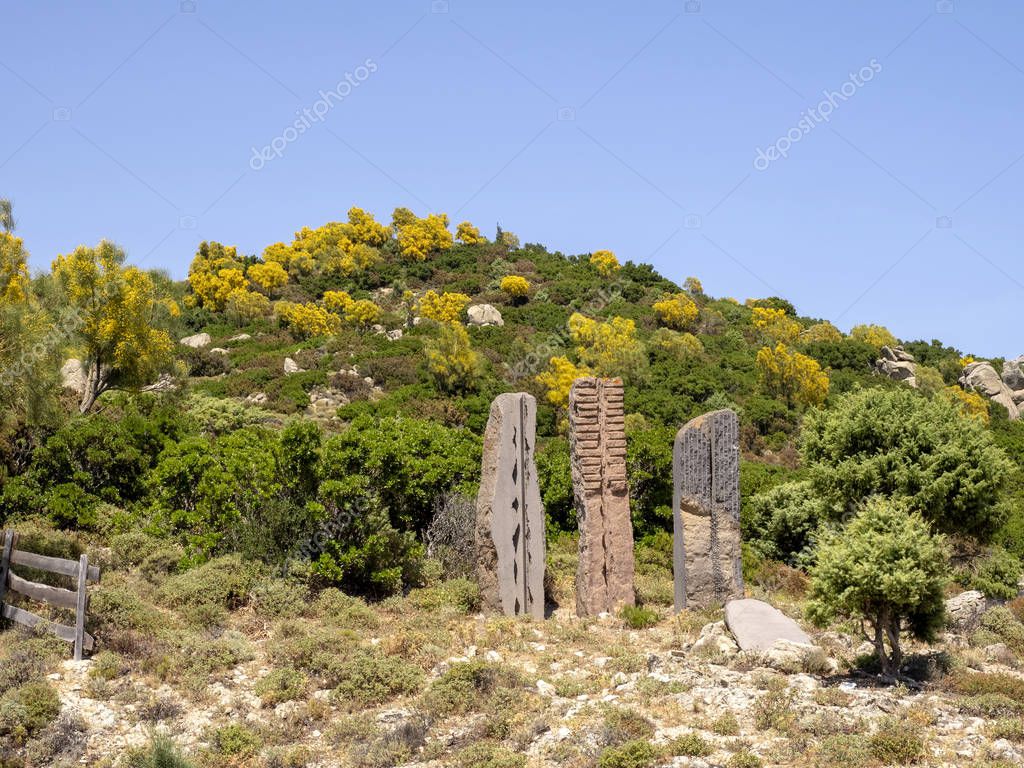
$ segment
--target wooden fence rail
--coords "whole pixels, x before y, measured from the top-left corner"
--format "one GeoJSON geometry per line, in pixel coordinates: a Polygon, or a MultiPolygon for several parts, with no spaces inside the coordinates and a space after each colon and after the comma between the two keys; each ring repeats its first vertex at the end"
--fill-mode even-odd
{"type": "Polygon", "coordinates": [[[83,554],[78,562],[16,550],[17,534],[9,529],[4,535],[0,558],[0,616],[24,626],[45,629],[60,638],[74,644],[74,660],[82,660],[83,650],[91,651],[95,644],[94,638],[84,630],[88,600],[87,583],[100,580],[100,568],[89,565],[87,555],[83,554]],[[8,593],[16,594],[36,602],[73,611],[75,615],[75,627],[54,623],[24,609],[4,601],[8,593]],[[11,570],[14,565],[69,577],[76,581],[76,589],[67,589],[41,584],[24,579],[11,570]]]}

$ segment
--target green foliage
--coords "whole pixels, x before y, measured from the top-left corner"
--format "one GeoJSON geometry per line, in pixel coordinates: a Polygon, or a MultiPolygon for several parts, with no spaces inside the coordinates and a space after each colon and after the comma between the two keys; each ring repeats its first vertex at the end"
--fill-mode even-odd
{"type": "Polygon", "coordinates": [[[308,684],[308,680],[305,674],[290,667],[283,667],[273,670],[267,675],[259,680],[254,687],[255,694],[259,696],[264,706],[274,706],[279,703],[301,699],[305,694],[308,684]]]}
{"type": "Polygon", "coordinates": [[[920,728],[915,726],[904,718],[888,718],[881,723],[876,731],[869,738],[869,749],[876,760],[886,765],[906,765],[918,762],[925,754],[925,744],[920,728]]]}
{"type": "Polygon", "coordinates": [[[324,447],[321,474],[323,496],[340,506],[345,499],[359,498],[372,488],[389,511],[396,528],[422,532],[429,523],[436,500],[446,491],[453,489],[469,490],[469,496],[476,496],[471,486],[478,476],[481,446],[480,438],[462,429],[451,429],[426,420],[407,418],[375,418],[363,417],[355,420],[343,434],[329,441],[324,447]]]}
{"type": "Polygon", "coordinates": [[[827,503],[820,497],[810,481],[796,481],[777,486],[752,498],[747,507],[747,514],[741,518],[744,539],[764,558],[783,561],[791,565],[806,563],[811,559],[817,533],[822,524],[832,516],[827,503]]]}
{"type": "Polygon", "coordinates": [[[376,650],[359,649],[335,668],[337,683],[334,693],[335,700],[353,709],[379,706],[399,696],[416,693],[423,684],[423,674],[420,669],[399,657],[386,655],[376,650]]]}
{"type": "Polygon", "coordinates": [[[704,757],[710,755],[713,751],[713,746],[697,732],[691,732],[674,738],[668,745],[668,751],[670,755],[677,756],[704,757]]]}
{"type": "Polygon", "coordinates": [[[874,497],[869,499],[842,531],[831,532],[820,544],[817,562],[811,572],[812,579],[807,610],[809,617],[817,624],[825,626],[838,616],[865,619],[874,627],[874,644],[884,672],[891,675],[898,673],[902,659],[900,633],[906,628],[916,637],[927,640],[932,638],[944,619],[944,589],[948,565],[944,541],[933,535],[928,525],[918,514],[907,511],[898,504],[874,497]],[[886,652],[886,640],[891,650],[886,652]]]}
{"type": "Polygon", "coordinates": [[[453,664],[441,677],[434,681],[424,695],[424,704],[428,711],[440,717],[477,711],[483,708],[490,697],[503,688],[518,688],[522,686],[522,681],[518,672],[502,665],[489,663],[479,660],[472,660],[468,662],[453,664]]]}
{"type": "Polygon", "coordinates": [[[237,723],[231,724],[214,730],[210,738],[210,747],[212,751],[221,756],[236,756],[245,757],[256,753],[262,745],[261,739],[254,732],[244,725],[237,723]]]}
{"type": "Polygon", "coordinates": [[[193,768],[193,763],[186,758],[168,736],[157,734],[146,748],[128,750],[125,756],[125,768],[193,768]]]}
{"type": "Polygon", "coordinates": [[[999,494],[1012,465],[980,421],[962,415],[957,408],[942,398],[926,399],[906,387],[889,390],[861,390],[842,396],[833,409],[808,413],[801,437],[801,452],[816,491],[836,509],[849,510],[874,493],[901,500],[910,510],[920,512],[941,531],[981,536],[991,535],[1000,525],[999,494]]]}
{"type": "Polygon", "coordinates": [[[57,691],[48,683],[44,681],[26,683],[19,687],[6,691],[0,698],[0,735],[5,735],[17,742],[23,742],[55,719],[61,711],[61,703],[57,691]]]}
{"type": "Polygon", "coordinates": [[[1019,559],[1000,547],[995,547],[988,555],[972,563],[969,569],[960,576],[960,583],[967,588],[981,591],[989,598],[1008,600],[1017,596],[1019,591],[1019,582],[1022,572],[1022,566],[1019,559]]]}
{"type": "Polygon", "coordinates": [[[648,628],[657,624],[660,619],[659,613],[651,609],[641,606],[628,606],[623,606],[620,614],[622,618],[630,628],[639,630],[648,628]]]}
{"type": "Polygon", "coordinates": [[[634,740],[617,747],[608,747],[600,755],[598,761],[599,768],[648,768],[656,763],[658,756],[658,751],[647,740],[634,740]]]}

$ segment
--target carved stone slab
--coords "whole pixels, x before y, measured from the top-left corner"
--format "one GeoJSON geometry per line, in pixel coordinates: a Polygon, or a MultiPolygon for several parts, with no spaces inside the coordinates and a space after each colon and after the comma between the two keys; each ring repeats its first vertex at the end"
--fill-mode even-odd
{"type": "Polygon", "coordinates": [[[690,421],[677,432],[673,453],[675,610],[713,606],[744,595],[740,542],[740,520],[738,418],[733,411],[726,409],[705,414],[690,421]]]}
{"type": "Polygon", "coordinates": [[[545,522],[535,463],[536,400],[527,393],[505,393],[493,400],[484,437],[481,484],[477,501],[476,530],[477,572],[484,606],[509,615],[527,614],[539,620],[544,617],[545,522]]]}
{"type": "Polygon", "coordinates": [[[579,562],[576,581],[577,613],[582,616],[614,611],[618,607],[635,603],[633,538],[626,471],[626,442],[624,424],[623,386],[620,379],[604,379],[586,377],[575,380],[570,390],[569,413],[572,474],[575,503],[580,531],[579,562]]]}

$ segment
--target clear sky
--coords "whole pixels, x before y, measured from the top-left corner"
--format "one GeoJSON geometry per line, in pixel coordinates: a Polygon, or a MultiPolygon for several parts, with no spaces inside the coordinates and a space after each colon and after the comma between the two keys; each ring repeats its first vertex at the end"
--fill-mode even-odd
{"type": "Polygon", "coordinates": [[[831,319],[844,329],[861,322],[883,323],[903,339],[936,338],[983,356],[1023,354],[1022,180],[1024,176],[1024,4],[914,0],[802,1],[490,2],[409,0],[391,2],[168,0],[0,0],[3,44],[0,48],[0,196],[10,197],[35,268],[45,268],[56,254],[107,237],[123,245],[134,262],[183,276],[199,241],[213,238],[251,253],[362,206],[386,220],[398,205],[473,221],[489,235],[497,222],[523,239],[572,254],[610,247],[622,259],[649,262],[677,282],[696,274],[712,295],[788,297],[803,314],[831,319]]]}

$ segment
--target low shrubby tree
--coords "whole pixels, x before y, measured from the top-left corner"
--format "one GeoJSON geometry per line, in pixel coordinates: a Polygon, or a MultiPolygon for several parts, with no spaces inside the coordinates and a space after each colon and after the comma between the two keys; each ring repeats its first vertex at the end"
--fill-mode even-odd
{"type": "Polygon", "coordinates": [[[817,561],[811,572],[811,584],[807,610],[809,618],[821,627],[838,618],[861,620],[866,639],[873,644],[884,675],[891,678],[898,677],[903,658],[901,636],[905,631],[922,640],[932,640],[945,618],[944,590],[948,571],[948,561],[944,539],[933,534],[930,527],[920,515],[909,511],[901,504],[874,496],[863,505],[846,526],[827,535],[819,546],[817,561]]]}
{"type": "Polygon", "coordinates": [[[780,341],[775,347],[763,347],[757,354],[756,363],[762,386],[765,391],[784,400],[788,407],[821,405],[826,399],[829,389],[829,377],[827,372],[822,370],[819,364],[815,359],[788,348],[780,341]]]}
{"type": "Polygon", "coordinates": [[[483,361],[479,354],[473,350],[467,330],[460,324],[445,324],[440,329],[438,338],[428,342],[425,349],[428,367],[439,388],[446,392],[465,392],[475,388],[482,373],[483,361]]]}
{"type": "Polygon", "coordinates": [[[523,301],[529,296],[530,290],[530,284],[524,277],[517,275],[509,275],[501,279],[499,288],[514,301],[519,302],[523,301]]]}
{"type": "Polygon", "coordinates": [[[481,235],[480,230],[468,221],[463,221],[457,225],[455,239],[466,245],[472,245],[483,242],[485,240],[481,235]]]}
{"type": "Polygon", "coordinates": [[[800,324],[782,309],[778,309],[755,306],[752,310],[752,322],[768,342],[776,344],[789,344],[795,341],[802,331],[800,324]]]}
{"type": "Polygon", "coordinates": [[[53,276],[61,291],[63,301],[77,313],[79,321],[70,328],[72,345],[79,349],[86,374],[79,410],[83,413],[90,411],[101,394],[114,389],[137,389],[156,380],[157,376],[171,367],[173,343],[167,331],[162,328],[167,318],[178,314],[178,306],[168,297],[160,295],[151,275],[135,267],[124,267],[125,252],[110,241],[102,241],[96,248],[80,247],[70,254],[58,256],[52,265],[53,276]]]}
{"type": "Polygon", "coordinates": [[[854,326],[850,332],[850,337],[855,340],[864,342],[870,345],[876,349],[880,349],[883,346],[895,347],[899,342],[894,335],[884,326],[869,324],[854,326]]]}

